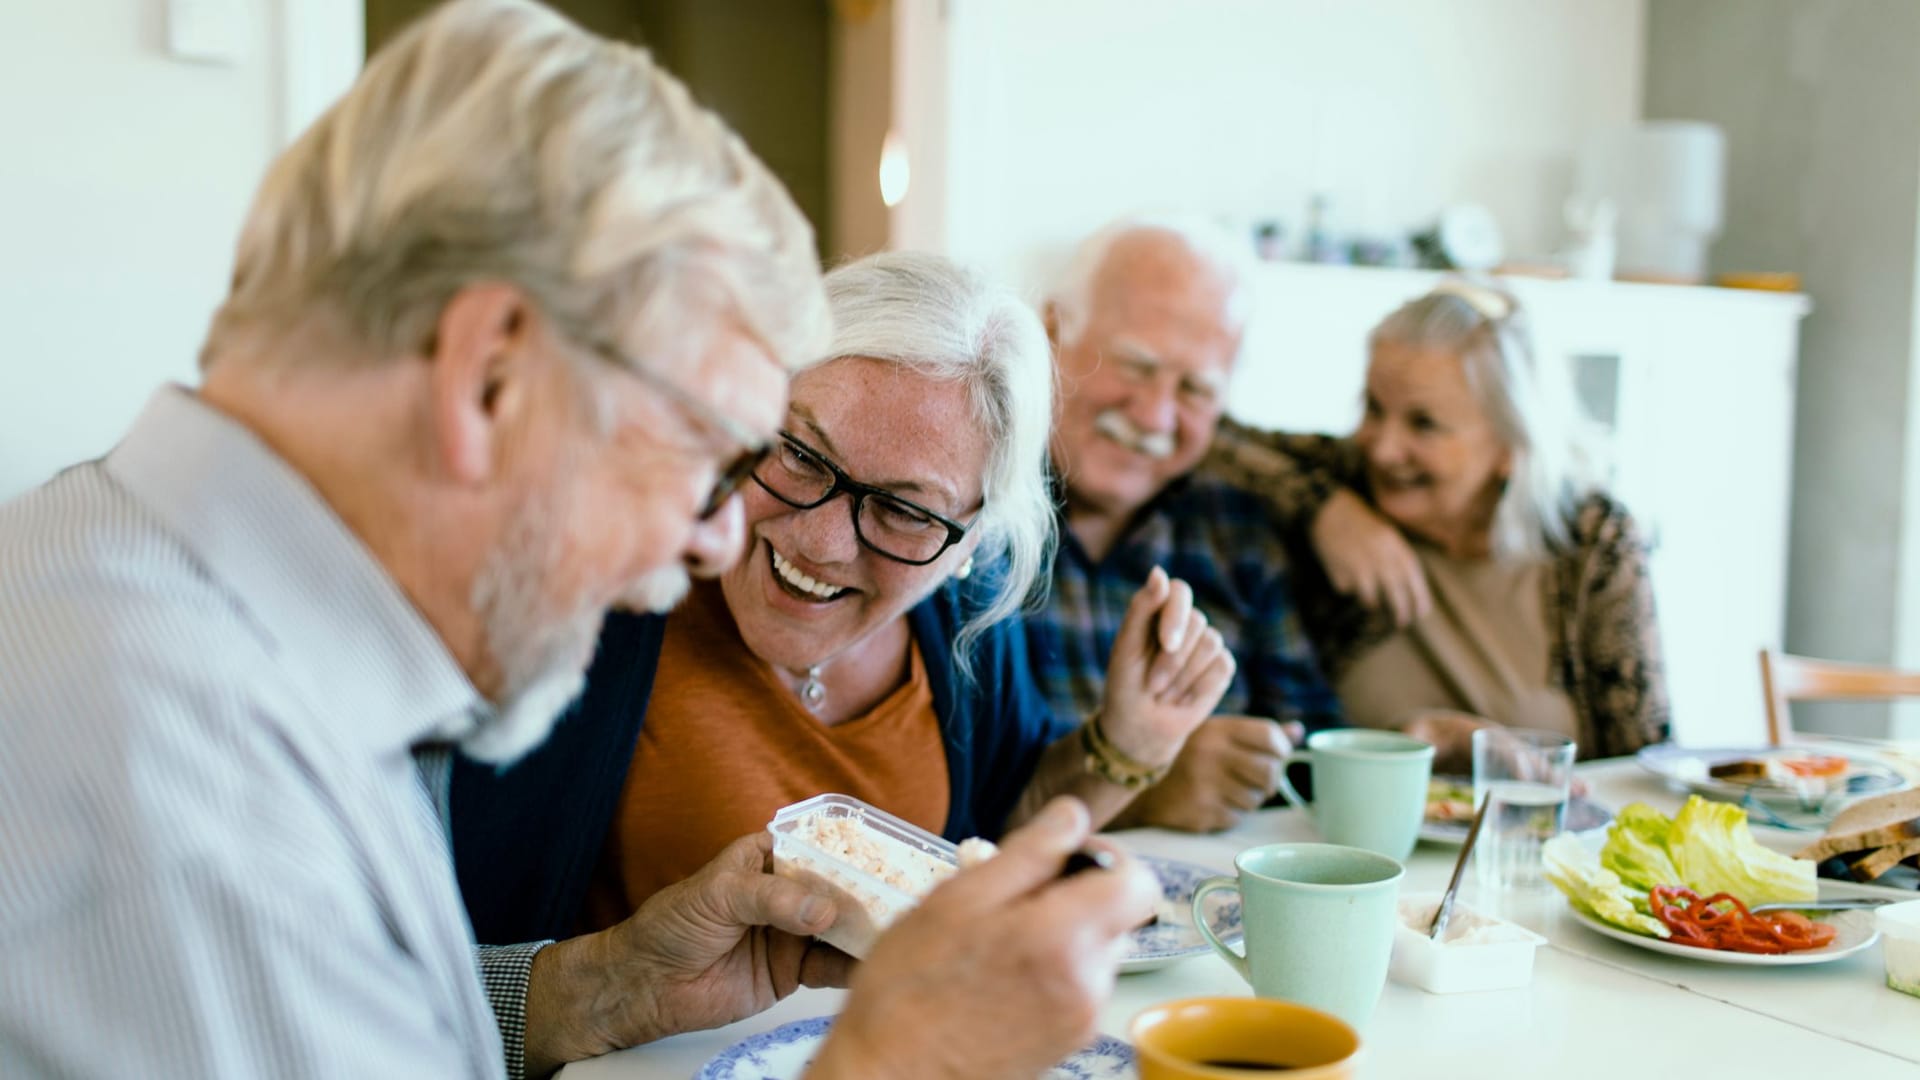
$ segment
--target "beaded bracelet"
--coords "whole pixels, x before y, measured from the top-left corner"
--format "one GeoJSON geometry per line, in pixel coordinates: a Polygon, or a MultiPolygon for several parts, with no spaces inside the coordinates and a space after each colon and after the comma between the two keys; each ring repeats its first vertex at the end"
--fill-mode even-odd
{"type": "Polygon", "coordinates": [[[1082,747],[1085,753],[1085,768],[1094,775],[1129,790],[1140,790],[1156,783],[1166,775],[1169,765],[1149,766],[1134,760],[1116,747],[1107,737],[1101,727],[1099,714],[1095,714],[1087,719],[1080,729],[1082,747]]]}

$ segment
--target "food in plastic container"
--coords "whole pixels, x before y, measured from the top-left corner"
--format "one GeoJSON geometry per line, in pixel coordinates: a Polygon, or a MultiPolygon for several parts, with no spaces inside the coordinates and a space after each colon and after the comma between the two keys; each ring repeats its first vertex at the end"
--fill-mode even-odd
{"type": "Polygon", "coordinates": [[[774,873],[819,887],[835,897],[839,908],[837,920],[819,939],[855,957],[864,959],[881,933],[941,881],[955,873],[961,859],[957,848],[946,840],[850,796],[828,793],[779,809],[768,828],[774,839],[774,873]]]}
{"type": "Polygon", "coordinates": [[[1426,935],[1441,897],[1436,893],[1406,895],[1401,898],[1389,973],[1394,981],[1438,994],[1513,988],[1530,983],[1535,951],[1547,939],[1513,923],[1485,915],[1456,903],[1442,941],[1435,942],[1426,935]]]}
{"type": "Polygon", "coordinates": [[[1881,933],[1887,986],[1895,990],[1920,998],[1920,900],[1891,904],[1875,911],[1876,924],[1881,933]]]}

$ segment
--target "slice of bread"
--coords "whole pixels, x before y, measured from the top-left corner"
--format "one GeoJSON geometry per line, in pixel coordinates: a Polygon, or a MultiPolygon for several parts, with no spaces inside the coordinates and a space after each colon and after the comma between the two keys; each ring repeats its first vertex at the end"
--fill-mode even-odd
{"type": "Polygon", "coordinates": [[[1753,784],[1766,782],[1778,779],[1776,772],[1769,769],[1771,762],[1754,759],[1740,759],[1712,765],[1708,770],[1710,778],[1733,783],[1753,784]]]}
{"type": "Polygon", "coordinates": [[[1920,837],[1884,846],[1849,864],[1856,880],[1870,881],[1879,877],[1908,857],[1920,853],[1920,837]]]}
{"type": "Polygon", "coordinates": [[[1920,837],[1920,788],[1866,798],[1848,807],[1835,817],[1824,836],[1798,853],[1797,857],[1817,862],[1838,855],[1873,851],[1920,837]]]}

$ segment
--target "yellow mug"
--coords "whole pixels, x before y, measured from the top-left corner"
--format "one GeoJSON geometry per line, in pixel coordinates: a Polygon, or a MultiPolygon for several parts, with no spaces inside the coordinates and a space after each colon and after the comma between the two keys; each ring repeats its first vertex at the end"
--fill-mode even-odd
{"type": "Polygon", "coordinates": [[[1354,1028],[1325,1012],[1284,1001],[1254,997],[1208,997],[1170,1001],[1145,1010],[1129,1026],[1141,1080],[1246,1080],[1253,1077],[1285,1076],[1291,1080],[1351,1080],[1362,1044],[1354,1028]]]}

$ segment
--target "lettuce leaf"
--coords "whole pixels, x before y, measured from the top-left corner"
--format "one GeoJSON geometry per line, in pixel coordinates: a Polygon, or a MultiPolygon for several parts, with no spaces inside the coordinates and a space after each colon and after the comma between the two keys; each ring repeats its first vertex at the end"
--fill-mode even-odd
{"type": "Polygon", "coordinates": [[[1772,902],[1813,901],[1818,893],[1815,864],[1767,849],[1754,839],[1743,808],[1692,796],[1672,820],[1641,802],[1622,808],[1597,858],[1571,834],[1557,837],[1542,849],[1547,877],[1577,908],[1598,919],[1627,930],[1666,938],[1669,931],[1649,910],[1646,893],[1658,885],[1681,885],[1705,897],[1723,891],[1750,905],[1772,902]]]}
{"type": "Polygon", "coordinates": [[[1816,864],[1767,849],[1753,838],[1744,810],[1736,805],[1708,800],[1696,795],[1689,798],[1673,821],[1665,846],[1678,873],[1677,882],[1704,896],[1724,891],[1749,905],[1776,902],[1811,901],[1817,898],[1816,864]]]}
{"type": "Polygon", "coordinates": [[[1545,877],[1566,896],[1574,907],[1597,919],[1634,933],[1666,938],[1671,932],[1658,919],[1643,913],[1646,903],[1645,892],[1636,893],[1623,884],[1618,875],[1602,866],[1600,861],[1575,835],[1562,833],[1541,848],[1545,877]]]}
{"type": "Polygon", "coordinates": [[[1644,893],[1657,886],[1677,884],[1682,878],[1667,849],[1673,821],[1644,803],[1633,803],[1619,811],[1599,855],[1600,864],[1617,875],[1625,885],[1644,893]]]}

